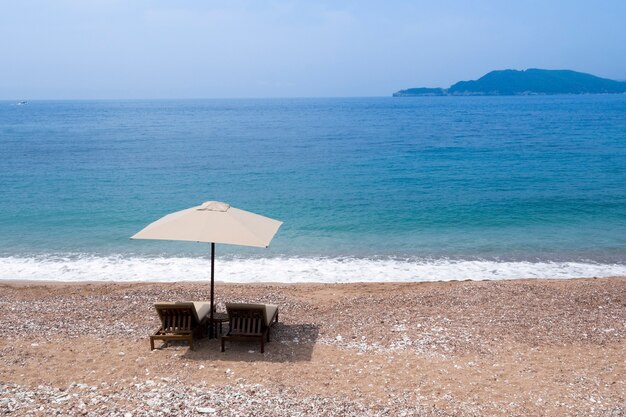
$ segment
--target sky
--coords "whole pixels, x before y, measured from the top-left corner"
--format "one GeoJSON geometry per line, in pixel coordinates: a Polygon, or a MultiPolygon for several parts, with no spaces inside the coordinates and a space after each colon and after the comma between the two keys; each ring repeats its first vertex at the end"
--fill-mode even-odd
{"type": "Polygon", "coordinates": [[[626,80],[626,0],[574,1],[502,1],[498,0],[448,1],[340,1],[309,1],[73,0],[19,0],[0,3],[0,99],[99,99],[319,97],[388,96],[400,89],[419,86],[446,87],[460,80],[476,79],[492,70],[512,68],[572,69],[614,79],[626,80]]]}

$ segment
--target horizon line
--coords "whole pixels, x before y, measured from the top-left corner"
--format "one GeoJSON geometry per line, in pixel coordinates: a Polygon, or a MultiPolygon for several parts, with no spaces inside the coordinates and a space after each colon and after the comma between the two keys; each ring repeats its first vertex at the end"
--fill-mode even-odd
{"type": "Polygon", "coordinates": [[[260,96],[240,97],[157,97],[149,98],[145,97],[129,98],[70,98],[0,98],[0,102],[42,101],[138,101],[161,100],[257,100],[280,99],[327,99],[336,98],[340,99],[353,98],[377,98],[392,97],[392,93],[388,95],[370,95],[338,96],[268,96],[264,97],[260,96]]]}

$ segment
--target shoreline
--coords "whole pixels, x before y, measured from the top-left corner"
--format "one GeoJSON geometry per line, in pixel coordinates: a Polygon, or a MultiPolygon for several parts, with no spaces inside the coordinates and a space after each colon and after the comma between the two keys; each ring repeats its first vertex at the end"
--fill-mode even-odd
{"type": "MultiPolygon", "coordinates": [[[[457,279],[410,281],[395,281],[391,280],[381,281],[352,281],[348,282],[342,281],[333,282],[315,281],[295,281],[291,282],[277,281],[252,281],[248,282],[215,280],[215,285],[228,286],[238,286],[242,285],[259,286],[307,286],[330,285],[346,286],[355,285],[411,285],[452,283],[483,282],[551,282],[574,281],[599,280],[626,279],[626,275],[615,275],[613,276],[586,276],[562,278],[546,277],[542,278],[538,277],[507,278],[497,279],[493,278],[473,279],[457,279]]],[[[210,275],[204,280],[189,281],[185,280],[171,281],[144,280],[140,281],[106,280],[89,280],[79,281],[12,279],[0,278],[0,286],[8,285],[17,287],[26,286],[52,286],[56,285],[69,286],[92,285],[150,285],[154,284],[175,285],[195,285],[210,284],[210,275]]]]}
{"type": "MultiPolygon", "coordinates": [[[[428,281],[533,279],[540,278],[568,279],[583,277],[603,277],[626,276],[626,264],[617,263],[567,262],[517,262],[474,260],[365,259],[350,258],[240,258],[234,259],[219,259],[216,263],[216,279],[222,282],[242,283],[247,282],[285,283],[382,282],[424,282],[428,281]]],[[[185,258],[97,257],[90,256],[76,259],[56,258],[28,258],[10,257],[0,258],[0,280],[78,282],[93,281],[110,282],[205,282],[209,276],[210,260],[203,258],[185,258]]]]}
{"type": "MultiPolygon", "coordinates": [[[[448,283],[481,282],[531,281],[529,282],[546,281],[553,281],[557,282],[562,281],[618,279],[626,279],[626,275],[615,275],[613,276],[581,276],[568,278],[540,277],[529,277],[498,279],[487,278],[481,279],[458,279],[423,281],[395,281],[391,280],[383,281],[319,282],[300,281],[294,282],[271,281],[251,282],[243,282],[215,280],[215,284],[226,285],[282,285],[289,286],[294,285],[298,286],[303,285],[340,285],[363,284],[405,284],[410,285],[415,284],[448,283]]],[[[210,276],[205,280],[187,281],[183,280],[179,281],[152,281],[148,280],[142,281],[130,281],[114,280],[108,281],[96,280],[74,281],[13,279],[0,278],[0,284],[33,285],[52,285],[56,284],[71,285],[81,285],[86,284],[90,285],[103,284],[163,284],[167,285],[172,284],[201,284],[210,282],[210,276]]]]}
{"type": "Polygon", "coordinates": [[[324,415],[386,415],[461,416],[550,415],[622,415],[626,407],[626,278],[537,279],[406,283],[300,284],[255,284],[217,283],[215,292],[219,311],[225,301],[276,303],[280,306],[280,319],[262,356],[255,343],[228,343],[226,352],[220,353],[218,340],[200,339],[194,352],[178,343],[150,352],[148,336],[159,324],[152,303],[165,300],[208,299],[209,283],[53,283],[0,281],[0,325],[4,332],[0,347],[0,412],[11,406],[18,414],[35,413],[39,406],[68,415],[126,413],[146,415],[172,410],[171,414],[203,415],[199,410],[210,408],[218,415],[248,414],[262,403],[262,415],[292,415],[294,411],[324,415]],[[29,395],[36,399],[33,403],[14,400],[29,395]]]}
{"type": "MultiPolygon", "coordinates": [[[[266,286],[287,288],[292,287],[298,288],[324,286],[330,287],[371,286],[401,286],[451,284],[499,282],[533,283],[544,284],[555,284],[561,282],[607,280],[626,280],[626,276],[611,276],[607,277],[586,277],[564,278],[522,278],[500,279],[478,279],[415,281],[365,281],[343,282],[247,282],[230,282],[214,280],[216,286],[230,287],[248,286],[261,288],[266,286]]],[[[74,281],[26,280],[0,279],[0,287],[24,288],[39,287],[78,287],[82,286],[99,287],[117,286],[122,287],[161,285],[192,285],[197,286],[210,285],[210,277],[203,281],[74,281]]]]}

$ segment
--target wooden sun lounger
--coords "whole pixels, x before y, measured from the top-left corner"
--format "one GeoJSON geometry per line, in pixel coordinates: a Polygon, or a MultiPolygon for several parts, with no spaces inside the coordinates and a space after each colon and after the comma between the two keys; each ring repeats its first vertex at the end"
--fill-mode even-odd
{"type": "Polygon", "coordinates": [[[274,324],[278,322],[278,306],[267,304],[253,304],[227,303],[225,304],[229,320],[229,330],[227,334],[221,337],[221,351],[225,352],[225,341],[242,340],[260,340],[261,353],[264,353],[264,347],[265,341],[270,342],[270,329],[274,324]]]}
{"type": "Polygon", "coordinates": [[[190,349],[193,349],[193,339],[202,337],[206,335],[208,316],[210,309],[210,303],[206,302],[164,302],[155,304],[155,308],[161,321],[161,326],[150,338],[151,350],[154,350],[154,340],[161,340],[167,341],[171,340],[183,340],[188,342],[190,349]]]}

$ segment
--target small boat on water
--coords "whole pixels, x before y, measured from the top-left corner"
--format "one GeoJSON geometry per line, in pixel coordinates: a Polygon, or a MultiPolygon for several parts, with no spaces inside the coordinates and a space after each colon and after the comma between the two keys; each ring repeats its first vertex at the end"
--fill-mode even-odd
{"type": "Polygon", "coordinates": [[[20,101],[16,104],[19,105],[24,105],[28,104],[28,101],[20,101]]]}

